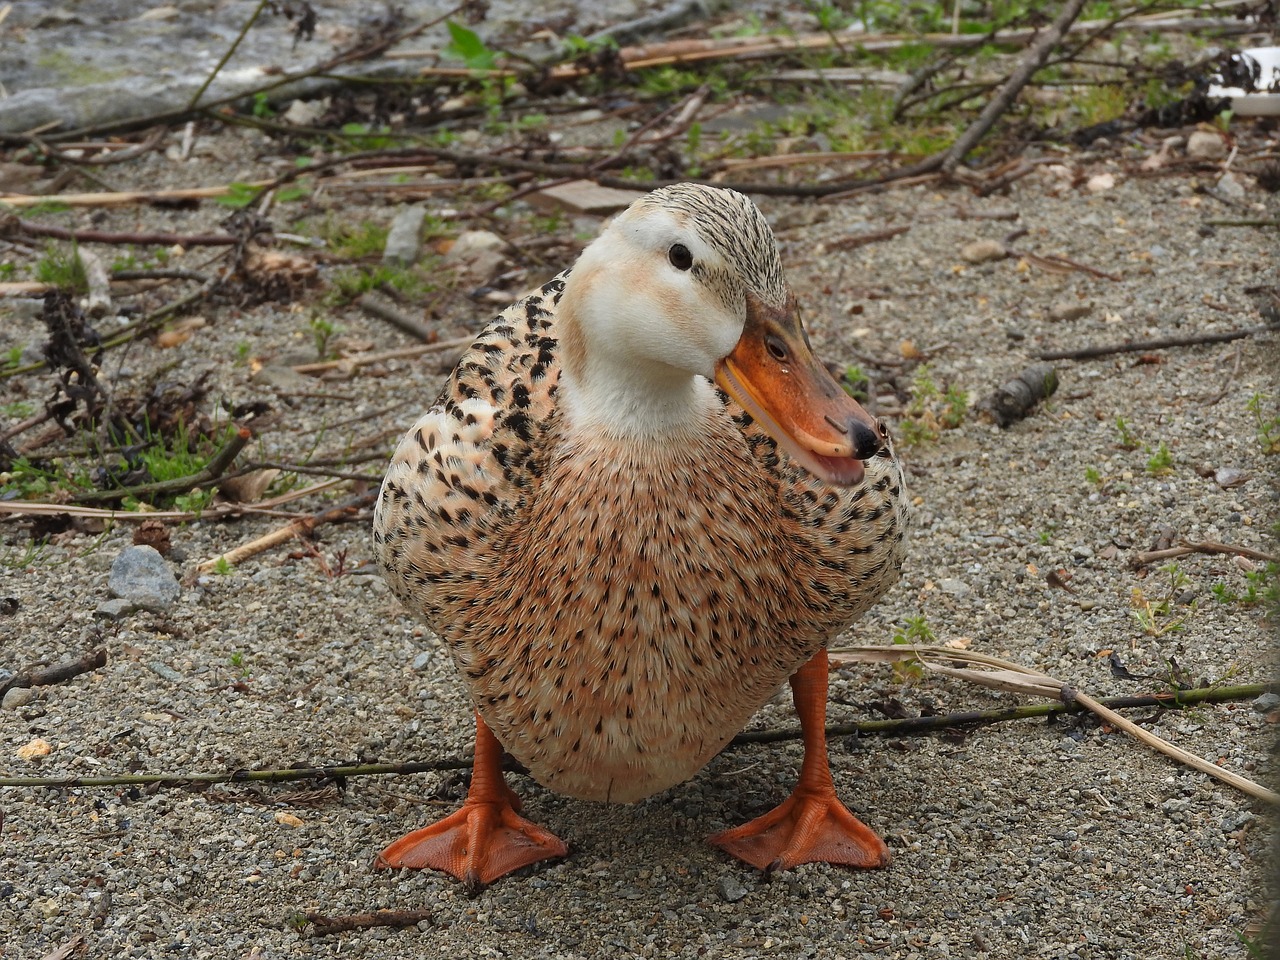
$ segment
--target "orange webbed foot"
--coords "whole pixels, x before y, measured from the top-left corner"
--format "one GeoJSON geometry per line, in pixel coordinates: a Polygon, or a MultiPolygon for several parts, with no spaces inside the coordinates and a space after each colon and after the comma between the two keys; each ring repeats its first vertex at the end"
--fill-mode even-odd
{"type": "Polygon", "coordinates": [[[890,854],[885,842],[857,818],[837,799],[829,767],[824,729],[828,663],[826,651],[822,649],[790,678],[795,705],[801,722],[805,751],[798,784],[788,799],[768,813],[741,826],[709,837],[709,841],[742,861],[768,872],[788,869],[802,863],[819,862],[866,868],[882,867],[890,863],[890,854]]]}
{"type": "Polygon", "coordinates": [[[519,815],[511,802],[504,798],[498,800],[467,801],[461,809],[432,825],[412,832],[389,845],[378,856],[374,866],[381,868],[431,868],[449,873],[475,892],[514,870],[542,860],[563,857],[568,852],[565,844],[555,835],[519,815]]]}
{"type": "Polygon", "coordinates": [[[743,825],[712,836],[709,841],[735,857],[757,868],[771,872],[785,870],[804,863],[819,862],[865,868],[883,867],[889,863],[891,855],[884,841],[846,809],[833,792],[815,792],[798,790],[772,811],[743,825]]]}
{"type": "Polygon", "coordinates": [[[557,836],[519,815],[521,800],[503,781],[501,767],[502,747],[477,713],[476,749],[470,790],[462,808],[438,822],[405,835],[382,850],[373,863],[376,869],[395,868],[434,869],[449,873],[475,893],[506,874],[541,860],[563,857],[569,850],[557,836]]]}

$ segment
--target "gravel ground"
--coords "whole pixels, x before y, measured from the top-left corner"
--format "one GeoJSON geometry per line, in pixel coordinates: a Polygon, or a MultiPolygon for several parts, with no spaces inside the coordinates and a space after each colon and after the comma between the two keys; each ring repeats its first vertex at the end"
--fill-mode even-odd
{"type": "MultiPolygon", "coordinates": [[[[0,957],[39,958],[79,936],[89,956],[283,957],[288,956],[440,957],[1209,958],[1243,956],[1263,916],[1264,806],[1091,721],[1005,723],[951,736],[844,739],[831,745],[837,789],[893,849],[893,865],[870,873],[811,864],[769,881],[702,843],[703,836],[758,814],[785,796],[800,762],[796,744],[725,752],[691,782],[635,806],[603,806],[561,798],[515,776],[531,815],[571,844],[570,858],[504,879],[474,900],[443,874],[373,872],[371,858],[386,842],[456,806],[464,786],[459,773],[351,778],[339,789],[323,784],[0,789],[0,957]],[[416,929],[301,935],[291,918],[308,910],[339,916],[379,908],[431,910],[416,929]]],[[[1193,681],[1260,682],[1274,675],[1263,610],[1216,599],[1213,585],[1244,594],[1246,573],[1235,556],[1186,556],[1175,611],[1189,614],[1181,630],[1147,636],[1130,613],[1134,587],[1159,597],[1166,575],[1130,569],[1129,554],[1149,547],[1166,525],[1178,536],[1272,550],[1277,488],[1246,405],[1257,391],[1275,393],[1276,335],[1228,343],[1059,364],[1061,388],[1051,403],[1005,431],[972,416],[936,441],[904,448],[918,516],[904,578],[849,638],[885,644],[907,617],[923,616],[939,638],[1040,668],[1100,697],[1145,692],[1154,685],[1113,676],[1103,651],[1114,650],[1134,674],[1166,674],[1171,657],[1193,681]],[[1152,477],[1146,463],[1163,441],[1172,455],[1172,472],[1152,477]],[[1119,450],[1115,417],[1123,416],[1143,448],[1119,450]],[[1223,489],[1213,476],[1222,467],[1242,471],[1246,482],[1223,489]],[[1070,590],[1049,587],[1047,572],[1068,572],[1070,590]]],[[[371,568],[367,524],[322,527],[318,547],[331,569],[345,550],[343,576],[284,546],[247,561],[228,575],[195,577],[194,566],[279,524],[269,519],[188,523],[171,531],[182,596],[168,611],[95,621],[114,558],[130,544],[130,528],[66,533],[25,565],[26,524],[3,521],[3,591],[19,608],[0,618],[0,667],[61,660],[102,644],[108,665],[0,712],[0,775],[112,775],[464,757],[470,748],[469,708],[443,648],[395,603],[371,568]],[[22,761],[17,751],[37,737],[50,743],[47,757],[22,761]]],[[[903,340],[929,352],[934,380],[981,396],[1020,370],[1039,349],[1252,326],[1261,322],[1250,288],[1276,288],[1275,232],[1202,226],[1209,216],[1277,216],[1280,204],[1243,175],[1237,208],[1212,197],[1213,169],[1135,180],[1105,157],[1078,156],[1017,183],[1009,195],[978,200],[965,190],[914,187],[828,206],[766,203],[820,354],[839,363],[900,359],[903,340]],[[997,239],[1022,226],[1019,250],[1071,257],[1121,277],[1047,271],[1016,257],[973,266],[959,252],[974,239],[997,239]],[[836,240],[891,223],[912,228],[891,241],[840,250],[836,240]],[[1117,184],[1094,194],[1076,183],[1109,171],[1117,184]],[[1069,320],[1050,308],[1065,302],[1089,309],[1069,320]]],[[[263,440],[267,455],[289,459],[381,433],[384,451],[437,392],[438,363],[403,360],[374,375],[283,391],[272,402],[287,415],[263,440]]],[[[105,367],[121,387],[211,373],[216,395],[241,403],[271,394],[236,357],[239,342],[275,365],[307,352],[306,310],[270,305],[206,309],[207,325],[179,351],[134,346],[105,367]]],[[[1152,729],[1232,770],[1269,780],[1274,720],[1246,701],[1158,716],[1152,729]]],[[[832,721],[877,717],[870,704],[896,697],[910,713],[1006,706],[1019,698],[930,677],[903,685],[885,668],[844,667],[832,677],[832,721]]],[[[274,168],[264,141],[229,134],[207,142],[198,171],[155,154],[111,173],[117,186],[250,180],[274,168]]],[[[198,233],[223,215],[209,206],[198,211],[114,211],[92,221],[103,230],[166,225],[198,233]]],[[[348,337],[388,349],[411,341],[347,309],[335,316],[348,337]]],[[[4,348],[40,338],[30,314],[2,301],[4,348]]],[[[794,725],[787,699],[779,695],[752,723],[759,728],[794,725]]],[[[492,310],[478,304],[444,331],[476,328],[492,310]]],[[[5,388],[42,398],[45,381],[31,376],[5,388]]],[[[56,222],[86,227],[89,213],[69,213],[56,222]]],[[[531,266],[530,283],[555,271],[531,266]]]]}

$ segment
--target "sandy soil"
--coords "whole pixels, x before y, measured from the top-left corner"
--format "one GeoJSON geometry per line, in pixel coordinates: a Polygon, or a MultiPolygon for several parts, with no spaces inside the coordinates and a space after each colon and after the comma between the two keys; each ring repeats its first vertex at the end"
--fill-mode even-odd
{"type": "MultiPolygon", "coordinates": [[[[894,864],[875,873],[809,865],[770,881],[702,843],[703,836],[760,813],[786,795],[800,759],[794,743],[726,751],[693,781],[636,806],[603,806],[563,799],[514,776],[528,813],[570,842],[570,858],[507,878],[474,900],[443,874],[373,872],[369,862],[382,844],[456,806],[464,787],[457,771],[275,785],[0,788],[0,957],[39,958],[80,937],[88,957],[524,957],[1243,958],[1264,917],[1265,806],[1088,719],[1010,722],[949,735],[840,738],[831,746],[838,791],[893,848],[894,864]],[[294,921],[299,913],[349,914],[379,908],[430,910],[417,927],[317,937],[294,921]]],[[[1130,567],[1132,554],[1170,536],[1275,551],[1276,480],[1248,403],[1259,392],[1267,417],[1277,417],[1277,334],[1057,365],[1062,386],[1051,402],[1005,431],[971,414],[936,440],[903,446],[917,517],[904,578],[848,639],[886,644],[909,617],[923,617],[938,638],[1037,667],[1099,697],[1149,692],[1162,684],[1113,675],[1106,654],[1113,650],[1133,674],[1168,676],[1172,661],[1191,683],[1252,683],[1274,676],[1264,607],[1216,597],[1246,594],[1249,563],[1230,555],[1183,557],[1171,610],[1182,628],[1151,636],[1133,618],[1133,591],[1162,598],[1169,574],[1130,567]],[[1147,465],[1164,444],[1172,469],[1155,476],[1147,465]],[[1115,418],[1123,417],[1139,447],[1122,450],[1115,418]]],[[[469,709],[444,650],[389,595],[371,568],[367,521],[320,528],[314,556],[286,544],[218,575],[195,576],[194,565],[279,525],[278,516],[175,525],[169,562],[184,590],[170,611],[96,620],[112,560],[130,544],[132,525],[66,531],[28,558],[29,522],[3,519],[3,589],[18,607],[0,616],[0,665],[11,670],[105,646],[108,665],[0,712],[0,776],[103,776],[462,758],[470,751],[469,709]],[[52,751],[25,761],[17,751],[39,737],[52,751]]],[[[820,354],[838,364],[861,363],[900,435],[912,364],[903,364],[903,340],[928,353],[932,379],[979,399],[1046,349],[1255,326],[1277,283],[1274,230],[1205,226],[1212,217],[1276,217],[1280,204],[1245,175],[1233,207],[1213,197],[1217,166],[1140,179],[1120,150],[1068,158],[991,199],[925,185],[828,205],[765,202],[820,354]],[[1018,250],[1066,256],[1118,277],[1048,270],[1022,257],[968,264],[961,248],[1021,229],[1018,250]],[[889,241],[840,249],[841,238],[896,223],[912,229],[889,241]],[[1111,172],[1116,185],[1093,193],[1084,181],[1111,172]]],[[[443,372],[437,360],[393,360],[345,380],[262,383],[253,370],[311,360],[312,302],[202,306],[206,325],[178,349],[145,343],[108,353],[103,369],[120,391],[211,375],[208,405],[266,400],[284,415],[250,453],[280,461],[366,450],[381,456],[435,394],[443,372]]],[[[1137,712],[1153,730],[1229,769],[1269,781],[1275,718],[1246,701],[1171,713],[1137,712]]],[[[844,667],[832,675],[831,721],[879,717],[873,705],[897,698],[910,715],[1011,705],[1021,699],[934,677],[903,681],[886,668],[844,667]]],[[[248,181],[291,163],[268,141],[234,134],[203,141],[193,165],[155,155],[111,171],[117,187],[248,181]]],[[[226,211],[207,204],[198,210],[71,212],[45,218],[75,228],[209,230],[226,211]]],[[[349,307],[331,313],[348,350],[405,347],[413,340],[349,307]]],[[[394,209],[333,192],[274,215],[284,230],[303,212],[388,220],[394,209]]],[[[557,272],[591,222],[564,223],[550,263],[515,249],[507,257],[529,285],[557,272]]],[[[478,328],[495,308],[457,295],[435,325],[444,337],[478,328]]],[[[29,310],[0,300],[2,347],[38,342],[42,328],[29,310]]],[[[6,402],[44,398],[48,376],[31,374],[0,386],[6,402]]],[[[760,712],[753,728],[793,726],[785,696],[760,712]]],[[[489,225],[510,237],[529,237],[526,214],[489,225]]],[[[339,489],[290,506],[314,510],[351,494],[339,489]]],[[[206,254],[192,250],[176,260],[195,267],[206,254]]],[[[349,468],[378,474],[379,459],[349,468]]]]}

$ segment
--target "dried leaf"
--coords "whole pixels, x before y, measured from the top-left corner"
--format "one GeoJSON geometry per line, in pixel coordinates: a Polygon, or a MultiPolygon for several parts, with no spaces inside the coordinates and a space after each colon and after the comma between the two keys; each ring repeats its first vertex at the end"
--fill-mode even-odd
{"type": "Polygon", "coordinates": [[[219,483],[219,488],[224,495],[237,502],[253,502],[261,499],[270,485],[281,471],[273,468],[256,470],[240,476],[222,479],[219,483]]]}

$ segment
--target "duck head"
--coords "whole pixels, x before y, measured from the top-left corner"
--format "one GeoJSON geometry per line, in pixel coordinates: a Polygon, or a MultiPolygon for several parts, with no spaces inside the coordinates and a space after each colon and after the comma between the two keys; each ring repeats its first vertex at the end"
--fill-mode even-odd
{"type": "Polygon", "coordinates": [[[749,199],[735,191],[680,183],[655,191],[632,204],[586,249],[570,274],[560,305],[568,320],[562,333],[563,377],[569,381],[581,414],[604,427],[626,423],[625,432],[676,422],[697,392],[697,382],[714,381],[754,418],[782,449],[817,478],[835,485],[854,485],[863,479],[863,462],[881,450],[882,436],[878,423],[842,389],[814,355],[800,319],[797,302],[784,277],[775,239],[764,217],[749,199]]]}

